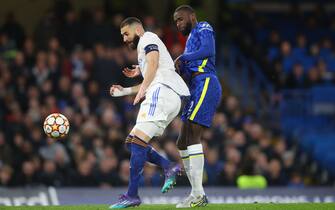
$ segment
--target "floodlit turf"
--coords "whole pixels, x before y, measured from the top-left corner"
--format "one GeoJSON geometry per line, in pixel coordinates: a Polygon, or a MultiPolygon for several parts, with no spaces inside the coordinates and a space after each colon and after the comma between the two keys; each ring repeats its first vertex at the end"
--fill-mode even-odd
{"type": "MultiPolygon", "coordinates": [[[[206,207],[202,208],[195,208],[200,210],[204,209],[213,210],[335,210],[335,203],[317,204],[306,203],[304,204],[210,204],[206,207]]],[[[8,207],[0,206],[0,210],[107,210],[109,206],[105,205],[79,205],[77,206],[46,206],[42,207],[38,206],[32,206],[8,207]]],[[[141,210],[165,210],[176,209],[174,205],[141,205],[140,207],[130,208],[128,209],[141,210]]]]}

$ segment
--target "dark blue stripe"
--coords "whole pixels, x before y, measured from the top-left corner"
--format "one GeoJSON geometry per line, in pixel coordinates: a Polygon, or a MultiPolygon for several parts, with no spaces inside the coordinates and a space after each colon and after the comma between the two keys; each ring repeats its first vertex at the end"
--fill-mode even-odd
{"type": "Polygon", "coordinates": [[[159,93],[160,91],[160,87],[156,90],[158,90],[156,96],[155,97],[155,101],[152,113],[152,117],[154,115],[155,109],[157,105],[159,93]]]}
{"type": "Polygon", "coordinates": [[[193,156],[202,154],[204,153],[197,153],[193,154],[189,154],[189,156],[193,156]]]}
{"type": "Polygon", "coordinates": [[[154,95],[153,93],[153,99],[152,97],[153,102],[153,106],[151,112],[151,116],[155,115],[154,114],[154,109],[156,105],[157,101],[156,102],[156,97],[158,93],[158,87],[155,91],[154,95]]]}
{"type": "Polygon", "coordinates": [[[152,113],[152,115],[154,115],[156,106],[157,106],[158,101],[158,97],[160,90],[160,86],[157,90],[157,92],[155,96],[155,101],[152,113]]]}
{"type": "Polygon", "coordinates": [[[148,115],[150,116],[151,111],[153,107],[153,102],[155,91],[154,91],[152,95],[152,101],[151,101],[149,110],[148,115]]]}
{"type": "Polygon", "coordinates": [[[155,106],[155,97],[157,93],[158,89],[157,89],[153,92],[152,97],[152,102],[151,102],[149,111],[148,115],[153,116],[153,110],[155,106]]]}

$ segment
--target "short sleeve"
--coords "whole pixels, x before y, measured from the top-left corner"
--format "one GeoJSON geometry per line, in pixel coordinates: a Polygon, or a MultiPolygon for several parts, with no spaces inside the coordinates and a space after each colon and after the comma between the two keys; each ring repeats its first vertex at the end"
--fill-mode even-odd
{"type": "Polygon", "coordinates": [[[205,22],[201,22],[199,25],[198,33],[199,32],[205,31],[210,32],[214,32],[212,27],[209,23],[205,22]]]}
{"type": "Polygon", "coordinates": [[[159,51],[158,39],[159,38],[155,36],[150,34],[144,34],[143,39],[141,41],[141,48],[142,46],[145,52],[145,54],[146,54],[152,51],[159,51]]]}
{"type": "Polygon", "coordinates": [[[198,33],[201,40],[212,40],[214,37],[214,33],[213,29],[209,23],[205,22],[201,22],[199,26],[198,33]]]}

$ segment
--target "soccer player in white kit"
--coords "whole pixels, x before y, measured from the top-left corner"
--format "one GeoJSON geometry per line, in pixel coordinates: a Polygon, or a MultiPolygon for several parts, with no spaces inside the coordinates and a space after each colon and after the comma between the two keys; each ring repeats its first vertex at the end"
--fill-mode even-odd
{"type": "Polygon", "coordinates": [[[157,153],[148,143],[155,136],[162,135],[165,129],[168,125],[179,113],[181,106],[181,97],[190,95],[188,88],[184,81],[175,71],[174,63],[166,47],[156,34],[145,31],[140,20],[133,17],[129,17],[122,22],[120,27],[123,40],[131,49],[137,49],[138,57],[138,66],[131,70],[126,68],[123,72],[127,75],[137,76],[141,74],[143,77],[143,82],[136,86],[124,88],[119,85],[113,85],[110,90],[112,97],[118,97],[126,95],[136,94],[134,101],[134,105],[141,102],[140,109],[137,118],[136,124],[125,141],[131,153],[130,164],[130,176],[127,194],[122,194],[117,202],[109,208],[125,208],[140,205],[141,201],[138,195],[138,184],[145,161],[154,163],[162,167],[165,173],[165,182],[161,192],[165,192],[175,184],[176,175],[181,171],[179,164],[173,164],[169,161],[157,153]]]}

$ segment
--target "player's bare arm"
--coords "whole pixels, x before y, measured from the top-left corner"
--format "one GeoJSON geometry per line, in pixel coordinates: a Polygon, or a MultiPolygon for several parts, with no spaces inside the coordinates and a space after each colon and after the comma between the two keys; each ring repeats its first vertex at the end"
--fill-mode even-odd
{"type": "Polygon", "coordinates": [[[145,73],[143,81],[136,96],[134,100],[134,105],[138,103],[145,95],[147,88],[148,88],[155,77],[157,70],[158,67],[159,53],[158,51],[151,51],[146,55],[147,65],[147,72],[145,73]]]}

